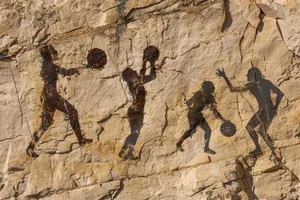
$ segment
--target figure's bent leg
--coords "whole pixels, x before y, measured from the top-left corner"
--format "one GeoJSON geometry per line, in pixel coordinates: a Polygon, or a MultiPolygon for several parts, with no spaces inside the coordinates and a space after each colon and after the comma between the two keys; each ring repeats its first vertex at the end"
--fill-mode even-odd
{"type": "Polygon", "coordinates": [[[182,144],[184,141],[185,140],[189,137],[194,133],[196,132],[196,128],[197,124],[196,123],[193,127],[189,127],[191,128],[185,132],[181,137],[176,144],[176,146],[178,149],[178,151],[179,149],[182,153],[184,150],[182,146],[182,144]]]}
{"type": "Polygon", "coordinates": [[[38,155],[39,154],[35,153],[34,149],[38,141],[42,136],[46,130],[50,127],[53,122],[53,118],[55,110],[55,109],[51,104],[47,104],[43,106],[42,117],[42,123],[39,129],[33,133],[33,138],[30,142],[26,150],[26,152],[29,156],[34,157],[38,157],[38,155]]]}
{"type": "Polygon", "coordinates": [[[262,153],[262,151],[258,141],[258,136],[255,130],[253,129],[256,127],[261,123],[258,117],[257,112],[250,120],[246,126],[246,129],[255,145],[255,150],[248,153],[251,154],[257,154],[262,153]]]}
{"type": "Polygon", "coordinates": [[[201,123],[200,121],[199,125],[205,132],[204,138],[205,140],[204,152],[211,154],[214,154],[217,153],[209,148],[209,144],[211,136],[211,131],[212,133],[211,129],[208,124],[206,120],[204,119],[206,118],[202,118],[201,123]]]}
{"type": "Polygon", "coordinates": [[[258,131],[261,135],[264,140],[272,152],[273,154],[275,150],[274,146],[274,142],[272,138],[271,138],[267,132],[268,129],[271,123],[272,122],[269,122],[261,124],[258,131]]]}
{"type": "Polygon", "coordinates": [[[131,109],[129,109],[128,114],[129,121],[131,130],[131,134],[127,137],[124,144],[119,153],[119,156],[124,158],[127,159],[136,159],[139,157],[134,156],[133,152],[134,148],[135,145],[139,136],[141,129],[143,125],[143,121],[144,115],[143,111],[138,112],[134,113],[130,113],[131,109]],[[124,156],[125,152],[128,148],[128,152],[126,156],[124,156]]]}
{"type": "Polygon", "coordinates": [[[137,157],[133,155],[134,147],[135,145],[139,136],[139,133],[137,132],[133,132],[135,133],[132,133],[127,137],[123,146],[120,152],[119,151],[119,156],[126,159],[136,159],[137,157]],[[128,150],[127,154],[125,155],[126,150],[128,150]]]}
{"type": "Polygon", "coordinates": [[[197,115],[193,113],[189,113],[188,116],[189,123],[190,127],[189,130],[186,131],[181,137],[176,144],[177,149],[182,152],[184,151],[183,146],[182,148],[182,143],[189,137],[194,133],[196,132],[196,128],[198,124],[199,120],[197,115]]]}
{"type": "Polygon", "coordinates": [[[73,106],[66,100],[62,98],[61,98],[58,105],[57,109],[64,113],[68,115],[72,129],[73,129],[78,140],[80,145],[82,145],[93,142],[92,141],[92,139],[88,139],[83,136],[81,131],[78,117],[78,113],[74,106],[73,106]]]}
{"type": "MultiPolygon", "coordinates": [[[[261,124],[259,128],[259,132],[268,146],[272,152],[273,155],[276,155],[274,144],[274,142],[273,140],[268,133],[268,130],[273,120],[276,115],[276,110],[269,109],[266,113],[267,113],[267,121],[266,119],[265,123],[261,124]]],[[[262,118],[262,116],[259,117],[262,118]]],[[[280,154],[279,157],[281,157],[280,154]]]]}

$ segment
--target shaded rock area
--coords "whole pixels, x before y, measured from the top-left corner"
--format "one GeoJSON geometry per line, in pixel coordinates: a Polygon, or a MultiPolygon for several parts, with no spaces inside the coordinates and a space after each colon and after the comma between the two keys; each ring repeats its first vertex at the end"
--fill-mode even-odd
{"type": "Polygon", "coordinates": [[[300,106],[300,48],[300,0],[100,0],[63,0],[59,1],[23,0],[1,0],[0,8],[0,200],[23,199],[57,200],[64,199],[116,199],[120,200],[165,199],[197,200],[202,199],[286,199],[295,200],[300,198],[300,106]],[[182,143],[180,149],[176,144],[188,130],[190,135],[182,143]],[[250,68],[260,73],[258,81],[256,73],[251,83],[250,68]],[[258,136],[259,141],[255,142],[254,131],[258,136]],[[232,83],[233,89],[228,84],[227,79],[232,83]],[[261,86],[262,80],[269,84],[261,86]],[[264,88],[272,88],[266,93],[264,88]],[[261,105],[274,105],[266,108],[261,105]],[[206,86],[209,81],[213,86],[206,86]]]}

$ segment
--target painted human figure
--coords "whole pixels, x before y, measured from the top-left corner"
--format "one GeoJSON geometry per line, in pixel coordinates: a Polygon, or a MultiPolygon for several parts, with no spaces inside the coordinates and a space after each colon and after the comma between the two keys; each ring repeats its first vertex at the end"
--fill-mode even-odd
{"type": "Polygon", "coordinates": [[[143,64],[139,74],[131,68],[126,68],[122,73],[122,77],[127,83],[130,92],[133,98],[133,101],[127,112],[127,116],[129,120],[131,130],[131,134],[127,137],[123,146],[120,152],[119,151],[119,156],[125,159],[137,159],[138,157],[133,155],[133,151],[141,130],[143,124],[144,114],[144,108],[145,104],[146,92],[144,84],[153,80],[156,78],[156,74],[155,63],[159,56],[159,51],[156,47],[152,46],[148,46],[144,51],[143,60],[143,64]],[[146,73],[146,65],[149,60],[151,67],[149,75],[145,75],[146,73]]]}
{"type": "Polygon", "coordinates": [[[182,144],[184,141],[186,139],[196,132],[196,128],[198,124],[205,132],[204,139],[205,137],[205,142],[204,151],[207,153],[211,154],[215,154],[216,152],[210,149],[209,146],[210,139],[211,135],[211,129],[208,124],[203,115],[202,112],[205,108],[209,108],[213,113],[214,115],[223,121],[226,121],[218,111],[216,108],[216,104],[215,100],[214,95],[215,88],[212,82],[208,81],[204,81],[200,90],[195,93],[191,99],[187,100],[185,100],[186,104],[189,108],[188,115],[188,119],[190,128],[184,133],[176,144],[177,148],[181,151],[184,151],[182,144]]]}
{"type": "Polygon", "coordinates": [[[53,117],[56,110],[58,110],[68,115],[72,129],[73,129],[78,140],[80,145],[83,145],[92,141],[91,139],[86,139],[82,134],[79,123],[77,109],[72,105],[57,92],[57,86],[58,74],[65,76],[70,76],[75,74],[79,74],[79,70],[75,68],[69,69],[65,69],[58,66],[53,63],[53,58],[57,56],[57,52],[52,45],[47,45],[40,48],[40,53],[43,60],[42,63],[41,73],[40,74],[44,82],[44,85],[41,96],[42,104],[42,121],[41,125],[38,130],[34,132],[33,137],[29,145],[26,150],[27,154],[33,157],[37,157],[38,155],[34,150],[36,144],[41,137],[48,128],[52,125],[53,121],[53,117]]]}
{"type": "Polygon", "coordinates": [[[255,128],[259,126],[259,130],[258,131],[273,153],[274,153],[274,149],[273,142],[271,138],[267,133],[267,131],[274,117],[276,116],[278,107],[284,95],[273,83],[268,80],[264,79],[263,75],[259,69],[255,67],[253,67],[248,70],[247,77],[248,83],[243,86],[234,87],[229,80],[226,75],[224,69],[217,69],[216,75],[224,78],[231,92],[242,92],[249,91],[256,99],[258,103],[259,108],[257,112],[251,118],[246,126],[246,129],[253,141],[255,145],[255,149],[248,154],[255,154],[262,153],[262,151],[258,141],[258,136],[255,128]],[[277,94],[275,104],[273,104],[271,96],[271,91],[277,94]]]}

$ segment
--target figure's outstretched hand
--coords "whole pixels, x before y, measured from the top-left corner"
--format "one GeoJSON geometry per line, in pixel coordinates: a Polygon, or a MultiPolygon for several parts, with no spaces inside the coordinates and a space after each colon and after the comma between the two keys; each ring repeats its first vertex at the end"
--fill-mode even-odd
{"type": "Polygon", "coordinates": [[[222,69],[218,68],[216,71],[216,75],[219,77],[226,77],[226,75],[223,67],[222,69]]]}

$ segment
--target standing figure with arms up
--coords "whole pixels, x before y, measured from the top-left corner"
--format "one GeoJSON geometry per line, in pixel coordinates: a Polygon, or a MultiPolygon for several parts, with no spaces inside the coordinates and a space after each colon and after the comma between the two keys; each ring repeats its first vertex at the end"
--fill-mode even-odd
{"type": "Polygon", "coordinates": [[[257,154],[262,153],[262,151],[258,141],[258,136],[255,128],[259,126],[259,130],[258,131],[273,153],[274,153],[274,146],[273,142],[271,138],[268,134],[267,131],[274,117],[276,116],[278,107],[283,97],[283,93],[271,82],[265,79],[259,69],[255,67],[253,67],[248,70],[247,77],[248,83],[243,86],[234,87],[226,75],[224,69],[217,69],[216,75],[224,78],[231,92],[244,92],[249,91],[256,99],[258,103],[259,108],[257,112],[253,115],[246,126],[246,129],[254,143],[256,149],[252,151],[248,154],[257,154]],[[277,94],[275,104],[273,104],[271,96],[271,91],[277,94]]]}

